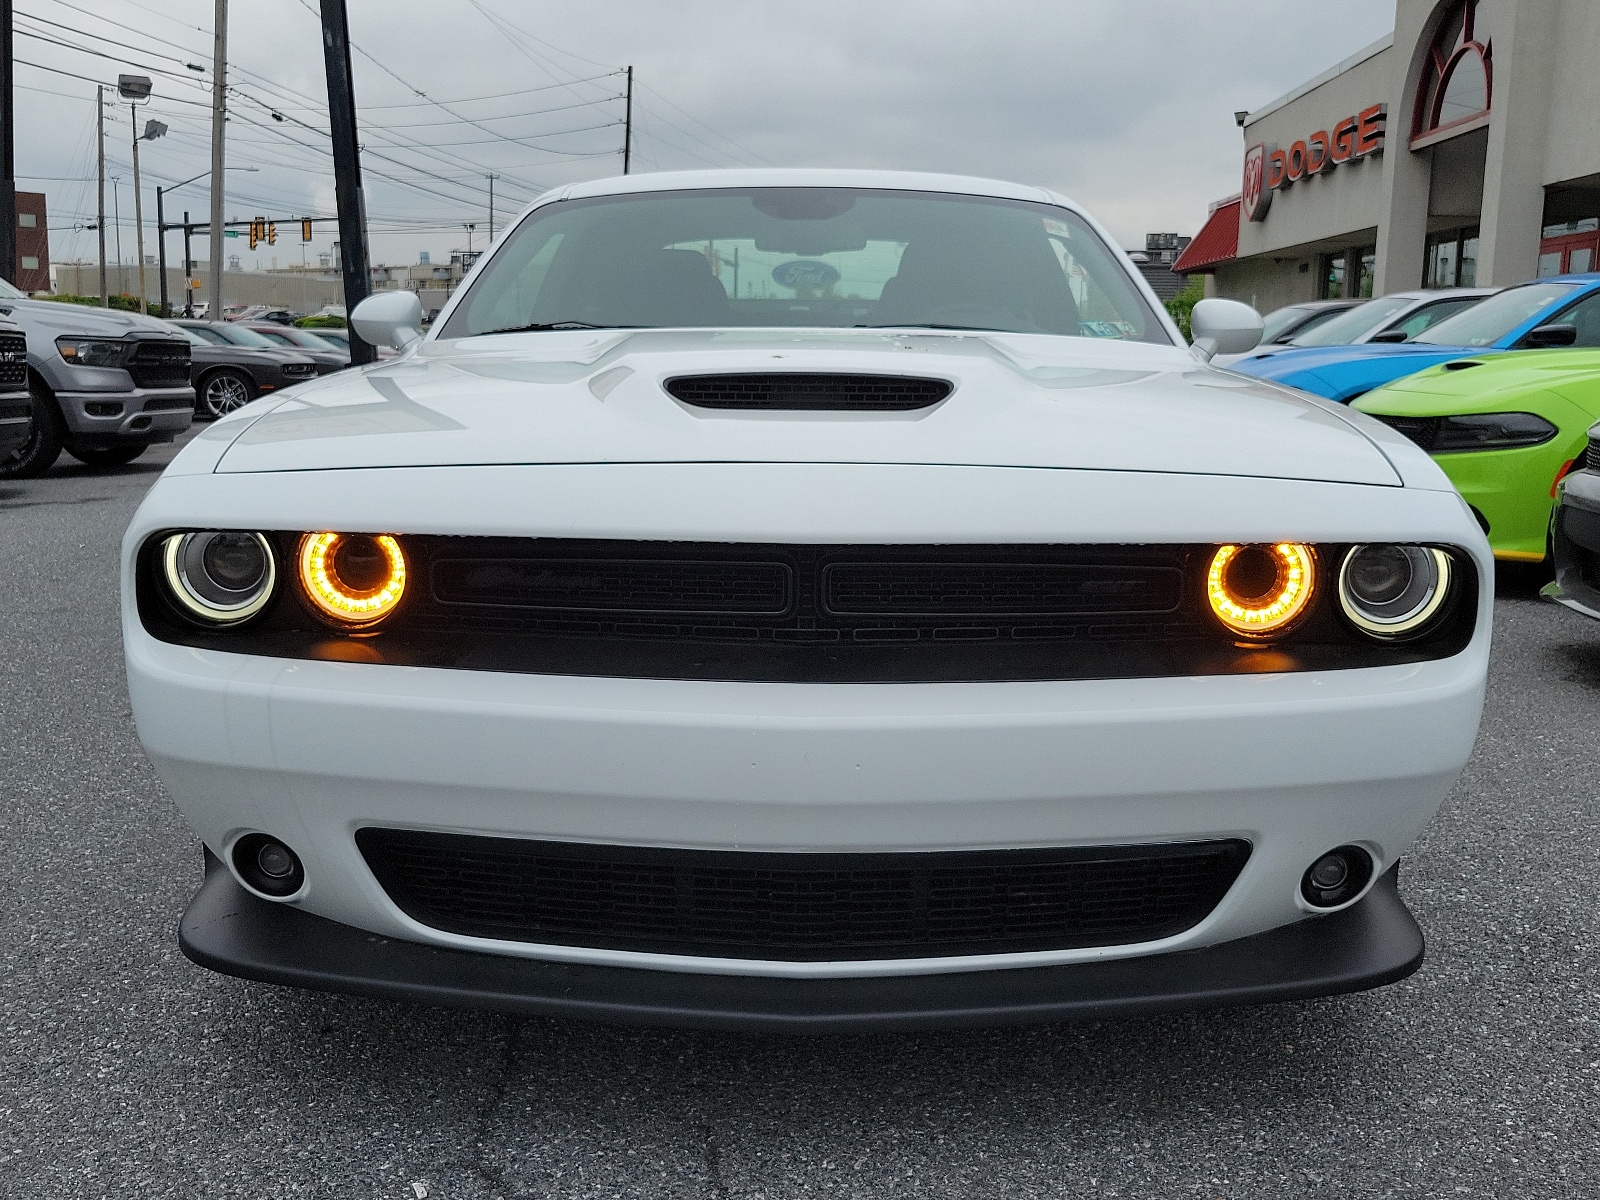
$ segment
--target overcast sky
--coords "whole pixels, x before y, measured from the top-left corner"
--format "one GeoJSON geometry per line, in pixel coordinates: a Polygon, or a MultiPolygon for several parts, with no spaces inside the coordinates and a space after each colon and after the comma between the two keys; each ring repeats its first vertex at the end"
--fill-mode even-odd
{"type": "MultiPolygon", "coordinates": [[[[497,225],[545,186],[621,171],[623,66],[635,67],[635,171],[740,165],[892,167],[987,175],[1054,187],[1086,205],[1131,249],[1150,231],[1196,232],[1213,200],[1237,191],[1241,141],[1231,113],[1260,106],[1390,31],[1395,0],[650,0],[348,0],[362,136],[374,260],[399,264],[428,249],[437,261],[469,241],[481,248],[489,218],[487,173],[496,173],[497,225]]],[[[147,230],[154,230],[154,190],[208,169],[212,0],[17,0],[16,58],[18,83],[17,171],[21,188],[47,192],[55,258],[93,257],[95,192],[94,80],[114,84],[119,71],[151,74],[156,94],[136,120],[167,123],[168,136],[142,144],[147,230]]],[[[231,0],[228,218],[335,213],[316,0],[231,0]]],[[[134,262],[129,110],[107,109],[108,209],[120,207],[123,259],[134,262]]],[[[254,255],[234,240],[247,268],[314,258],[334,237],[330,224],[304,249],[296,226],[254,255]]],[[[206,219],[206,180],[173,194],[167,212],[206,219]]]]}

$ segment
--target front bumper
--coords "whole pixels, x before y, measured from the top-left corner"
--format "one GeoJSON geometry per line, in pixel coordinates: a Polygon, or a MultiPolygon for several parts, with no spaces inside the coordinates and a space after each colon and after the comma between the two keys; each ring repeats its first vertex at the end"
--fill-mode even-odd
{"type": "Polygon", "coordinates": [[[152,389],[136,388],[121,392],[56,392],[55,397],[68,429],[71,443],[87,448],[102,448],[133,443],[154,443],[169,442],[188,429],[193,420],[195,397],[193,387],[152,389]]]}
{"type": "Polygon", "coordinates": [[[1248,938],[1169,955],[1049,967],[917,977],[841,979],[766,979],[548,962],[438,948],[371,934],[252,896],[208,852],[205,881],[180,920],[179,941],[185,956],[210,970],[263,982],[374,997],[541,1016],[574,1017],[635,1024],[795,1033],[841,1033],[870,1029],[920,1029],[1039,1022],[1296,1000],[1379,987],[1411,975],[1423,961],[1424,936],[1396,890],[1397,868],[1390,869],[1358,904],[1327,917],[1303,921],[1248,938]]]}
{"type": "Polygon", "coordinates": [[[1586,469],[1567,474],[1560,487],[1560,502],[1552,528],[1552,539],[1556,579],[1541,591],[1544,596],[1590,618],[1600,619],[1600,475],[1586,469]]]}

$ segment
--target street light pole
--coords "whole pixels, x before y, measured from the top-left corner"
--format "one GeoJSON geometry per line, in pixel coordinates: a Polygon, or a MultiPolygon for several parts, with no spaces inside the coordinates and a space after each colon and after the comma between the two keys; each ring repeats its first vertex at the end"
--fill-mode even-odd
{"type": "Polygon", "coordinates": [[[185,299],[184,316],[192,319],[193,313],[192,297],[193,293],[192,285],[194,270],[191,246],[192,226],[189,213],[186,209],[183,214],[184,228],[184,281],[185,299]]]}
{"type": "Polygon", "coordinates": [[[0,0],[0,278],[15,285],[17,274],[17,223],[15,173],[13,47],[13,0],[0,0]]]}
{"type": "Polygon", "coordinates": [[[108,290],[106,265],[105,192],[104,113],[103,85],[97,87],[97,132],[98,146],[97,221],[99,272],[99,293],[100,307],[108,308],[108,290]]]}
{"type": "Polygon", "coordinates": [[[633,89],[633,67],[629,65],[626,72],[625,137],[623,152],[623,175],[630,174],[631,160],[633,89]]]}
{"type": "MultiPolygon", "coordinates": [[[[346,0],[321,0],[320,9],[322,22],[332,151],[334,162],[344,293],[347,315],[370,293],[371,283],[352,70],[346,0]]],[[[376,350],[364,341],[352,325],[349,331],[352,365],[363,365],[376,361],[376,350]]]]}
{"type": "Polygon", "coordinates": [[[221,320],[223,316],[224,199],[225,161],[225,113],[226,97],[228,0],[215,0],[214,17],[214,45],[209,243],[210,247],[210,305],[208,315],[211,320],[221,320]]]}
{"type": "Polygon", "coordinates": [[[142,201],[142,192],[140,181],[139,143],[142,139],[138,133],[136,104],[130,101],[130,122],[132,126],[132,152],[133,184],[135,192],[136,250],[138,257],[139,309],[140,313],[147,313],[147,281],[143,248],[142,201]]]}
{"type": "Polygon", "coordinates": [[[158,230],[158,270],[160,281],[160,315],[165,318],[170,316],[168,287],[166,271],[165,228],[162,189],[158,186],[156,190],[156,201],[158,230]]]}

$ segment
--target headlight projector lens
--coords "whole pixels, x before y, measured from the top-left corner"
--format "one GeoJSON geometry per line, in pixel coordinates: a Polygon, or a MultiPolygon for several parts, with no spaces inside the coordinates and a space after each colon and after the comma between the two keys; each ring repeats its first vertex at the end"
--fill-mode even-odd
{"type": "Polygon", "coordinates": [[[1214,554],[1207,574],[1207,593],[1211,608],[1218,620],[1232,632],[1251,638],[1263,638],[1284,631],[1304,613],[1314,592],[1316,578],[1315,559],[1310,547],[1296,542],[1265,545],[1222,545],[1214,554]]]}
{"type": "Polygon", "coordinates": [[[202,624],[220,626],[241,624],[261,612],[272,598],[276,581],[275,558],[270,544],[263,534],[250,532],[199,532],[169,536],[162,544],[163,572],[168,592],[186,615],[202,624]]]}
{"type": "Polygon", "coordinates": [[[304,535],[298,551],[300,582],[310,603],[321,616],[345,628],[367,628],[385,619],[400,604],[406,585],[406,563],[398,542],[391,536],[325,532],[304,535]]]}
{"type": "Polygon", "coordinates": [[[1357,545],[1349,551],[1341,565],[1338,590],[1341,607],[1348,619],[1360,630],[1376,638],[1396,638],[1419,631],[1437,615],[1450,592],[1451,560],[1443,551],[1424,547],[1385,544],[1357,545]]]}

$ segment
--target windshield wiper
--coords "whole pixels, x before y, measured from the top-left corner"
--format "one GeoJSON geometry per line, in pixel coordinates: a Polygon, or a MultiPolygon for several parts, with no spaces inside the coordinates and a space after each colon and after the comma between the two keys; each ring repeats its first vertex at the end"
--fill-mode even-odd
{"type": "Polygon", "coordinates": [[[475,336],[521,332],[575,330],[591,330],[629,328],[640,328],[635,326],[598,324],[573,320],[565,320],[545,323],[532,323],[519,326],[500,328],[483,331],[475,336]]]}

